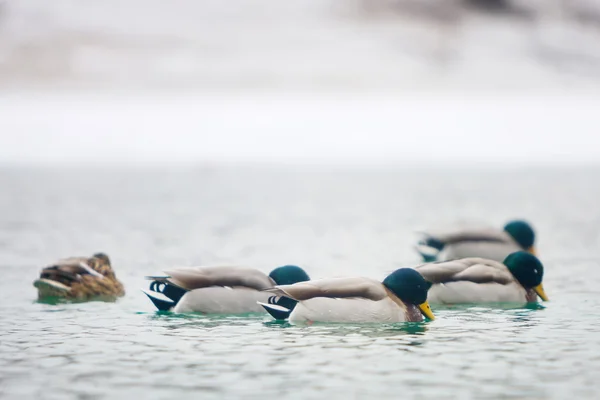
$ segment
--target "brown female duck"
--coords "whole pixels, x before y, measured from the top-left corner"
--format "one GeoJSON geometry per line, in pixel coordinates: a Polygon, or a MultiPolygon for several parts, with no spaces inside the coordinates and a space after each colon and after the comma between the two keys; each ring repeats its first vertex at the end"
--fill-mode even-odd
{"type": "Polygon", "coordinates": [[[117,279],[107,254],[98,253],[90,257],[74,257],[61,260],[45,268],[41,271],[39,279],[33,282],[38,291],[38,299],[44,299],[50,297],[54,297],[77,301],[85,301],[93,299],[100,299],[113,301],[125,294],[123,284],[117,279]]]}

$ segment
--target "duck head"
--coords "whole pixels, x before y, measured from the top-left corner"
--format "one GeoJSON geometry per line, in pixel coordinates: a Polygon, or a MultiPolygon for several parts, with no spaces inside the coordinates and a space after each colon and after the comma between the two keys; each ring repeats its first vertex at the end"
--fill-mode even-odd
{"type": "Polygon", "coordinates": [[[114,270],[112,267],[109,257],[104,253],[96,253],[92,257],[88,259],[87,264],[95,271],[96,271],[105,277],[110,279],[117,280],[116,275],[114,270]]]}
{"type": "Polygon", "coordinates": [[[308,274],[301,268],[297,266],[293,265],[286,265],[273,269],[269,275],[270,278],[274,281],[276,285],[289,285],[310,280],[308,274]]]}
{"type": "Polygon", "coordinates": [[[521,285],[527,290],[532,289],[543,301],[548,301],[548,297],[545,293],[542,283],[544,271],[543,265],[536,256],[524,251],[520,251],[508,255],[503,262],[521,285]]]}
{"type": "Polygon", "coordinates": [[[435,317],[427,301],[428,290],[431,288],[432,284],[426,281],[420,273],[413,269],[409,268],[401,268],[393,272],[384,279],[383,284],[401,300],[405,303],[417,306],[423,315],[429,319],[434,321],[435,317]]]}
{"type": "Polygon", "coordinates": [[[514,220],[507,223],[504,227],[504,231],[508,233],[517,243],[524,250],[536,256],[536,252],[534,247],[535,239],[535,233],[533,229],[530,224],[525,221],[521,220],[514,220]]]}

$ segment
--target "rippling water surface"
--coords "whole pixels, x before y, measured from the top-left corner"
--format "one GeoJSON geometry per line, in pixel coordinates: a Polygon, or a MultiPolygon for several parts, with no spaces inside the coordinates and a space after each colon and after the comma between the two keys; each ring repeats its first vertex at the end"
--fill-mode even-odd
{"type": "Polygon", "coordinates": [[[598,170],[439,171],[226,167],[185,169],[0,169],[0,269],[2,273],[2,301],[0,305],[0,396],[7,398],[112,398],[129,395],[146,398],[414,398],[595,398],[598,389],[597,370],[600,363],[600,296],[595,285],[599,278],[600,214],[596,205],[600,190],[598,170]],[[551,300],[541,309],[468,307],[439,309],[434,323],[379,325],[318,325],[299,327],[270,322],[268,316],[180,316],[156,313],[138,289],[146,284],[141,277],[171,265],[238,263],[266,270],[285,263],[299,263],[315,278],[338,274],[358,274],[381,278],[393,268],[418,262],[411,248],[414,230],[466,218],[501,225],[506,219],[524,216],[534,222],[539,236],[539,251],[546,268],[545,284],[551,300]],[[116,303],[38,304],[32,282],[41,267],[62,256],[91,254],[96,251],[108,252],[128,294],[116,303]]]}

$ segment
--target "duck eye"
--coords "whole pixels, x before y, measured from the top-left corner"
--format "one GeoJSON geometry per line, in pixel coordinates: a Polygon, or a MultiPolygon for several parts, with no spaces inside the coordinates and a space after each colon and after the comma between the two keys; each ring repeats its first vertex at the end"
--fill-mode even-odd
{"type": "Polygon", "coordinates": [[[538,270],[537,269],[532,270],[535,271],[533,272],[537,274],[538,272],[538,270]]]}

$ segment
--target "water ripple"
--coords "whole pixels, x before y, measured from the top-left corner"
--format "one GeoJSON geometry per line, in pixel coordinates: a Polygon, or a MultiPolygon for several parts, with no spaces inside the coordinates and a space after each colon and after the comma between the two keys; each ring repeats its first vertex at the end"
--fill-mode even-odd
{"type": "MultiPolygon", "coordinates": [[[[598,193],[598,181],[575,174],[560,182],[565,191],[542,209],[535,200],[523,195],[518,205],[507,206],[503,190],[495,197],[475,200],[474,208],[500,224],[506,214],[529,209],[542,235],[540,249],[548,268],[546,288],[552,300],[542,307],[449,307],[436,309],[437,320],[429,323],[295,326],[270,321],[266,316],[225,316],[177,315],[155,312],[137,288],[146,284],[141,277],[161,265],[181,262],[188,257],[209,263],[227,260],[266,269],[289,260],[305,266],[313,276],[359,273],[379,278],[395,266],[416,261],[403,231],[412,230],[411,217],[404,209],[418,209],[436,193],[412,184],[414,176],[401,173],[384,175],[359,174],[353,181],[342,171],[328,175],[276,172],[251,173],[254,184],[243,171],[222,171],[215,173],[154,173],[151,186],[143,172],[122,173],[117,184],[102,172],[87,172],[87,179],[73,183],[76,175],[33,172],[26,179],[40,185],[24,184],[21,175],[0,174],[0,179],[21,194],[0,198],[0,203],[13,215],[0,214],[0,235],[15,243],[40,237],[26,246],[6,247],[2,264],[4,301],[0,306],[0,398],[111,398],[131,395],[152,398],[285,398],[299,399],[324,398],[526,398],[531,399],[594,398],[600,386],[595,372],[600,362],[600,296],[594,286],[600,270],[596,255],[600,229],[589,220],[590,208],[579,207],[598,193]],[[127,288],[127,296],[115,303],[37,304],[31,282],[40,267],[59,255],[89,253],[102,249],[110,253],[127,288]],[[199,223],[189,225],[189,237],[178,232],[179,224],[167,218],[175,198],[162,195],[166,187],[183,195],[179,205],[199,223]],[[266,179],[290,194],[289,204],[269,203],[252,189],[266,179]],[[305,225],[323,230],[325,236],[315,240],[293,224],[299,223],[287,208],[314,210],[304,216],[305,225]],[[47,203],[35,194],[40,186],[55,196],[68,191],[79,200],[47,203]],[[255,217],[223,232],[215,209],[231,222],[244,211],[255,217]],[[219,179],[248,186],[243,203],[228,196],[232,188],[218,184],[219,179]],[[69,216],[69,209],[80,202],[104,212],[69,216]],[[391,184],[412,186],[416,193],[387,196],[391,184]],[[552,235],[550,228],[568,220],[579,222],[569,226],[569,235],[552,235]],[[350,209],[363,221],[357,226],[335,223],[345,220],[350,209]],[[577,257],[571,257],[580,232],[585,232],[587,247],[578,247],[577,257]],[[159,229],[167,239],[171,233],[182,241],[154,243],[159,229]],[[198,207],[204,193],[221,201],[198,207]],[[94,194],[118,192],[122,184],[124,188],[118,200],[94,194]],[[72,232],[84,232],[90,226],[101,227],[86,238],[72,232]],[[376,230],[393,218],[396,229],[376,230]],[[346,202],[346,210],[337,210],[335,199],[346,202]],[[344,182],[343,189],[329,189],[332,182],[344,182]],[[174,246],[174,252],[161,252],[160,246],[174,246]],[[369,189],[364,197],[351,188],[369,189]],[[156,221],[145,220],[142,215],[156,215],[156,221]],[[248,247],[273,251],[247,252],[248,247]]],[[[436,180],[448,198],[447,208],[434,208],[426,215],[433,220],[452,220],[446,211],[459,206],[460,192],[454,198],[443,173],[430,173],[429,182],[436,180]]],[[[499,190],[488,180],[467,173],[458,179],[481,191],[499,190]]],[[[534,177],[540,191],[553,189],[557,177],[540,173],[534,177]]]]}

